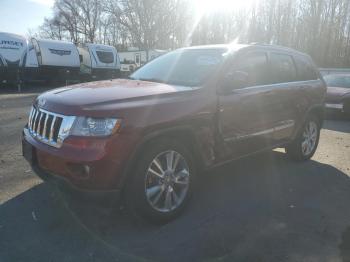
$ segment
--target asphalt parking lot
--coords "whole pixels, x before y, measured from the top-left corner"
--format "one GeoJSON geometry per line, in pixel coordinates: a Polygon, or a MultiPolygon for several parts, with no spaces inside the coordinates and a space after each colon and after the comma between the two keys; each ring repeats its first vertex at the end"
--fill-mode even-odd
{"type": "Polygon", "coordinates": [[[33,173],[21,155],[20,138],[21,130],[26,121],[30,104],[40,90],[35,89],[24,93],[0,93],[0,261],[61,261],[242,261],[350,261],[350,121],[342,120],[327,120],[324,124],[318,151],[311,161],[298,163],[288,160],[281,149],[234,162],[208,172],[201,177],[194,197],[185,213],[175,221],[163,226],[154,226],[133,222],[123,209],[111,214],[109,209],[103,209],[74,199],[59,192],[52,187],[42,183],[33,173]]]}

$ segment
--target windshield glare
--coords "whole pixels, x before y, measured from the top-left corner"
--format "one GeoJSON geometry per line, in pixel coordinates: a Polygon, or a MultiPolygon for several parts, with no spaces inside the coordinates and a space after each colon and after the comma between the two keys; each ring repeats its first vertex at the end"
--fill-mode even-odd
{"type": "Polygon", "coordinates": [[[328,75],[324,77],[324,79],[327,84],[327,86],[338,87],[350,88],[350,74],[349,76],[335,75],[328,75]]]}
{"type": "Polygon", "coordinates": [[[132,79],[148,81],[159,82],[176,85],[191,86],[191,87],[200,86],[216,71],[222,63],[224,58],[224,53],[228,51],[225,49],[187,49],[183,50],[177,50],[164,55],[152,61],[141,68],[129,77],[132,79]]]}

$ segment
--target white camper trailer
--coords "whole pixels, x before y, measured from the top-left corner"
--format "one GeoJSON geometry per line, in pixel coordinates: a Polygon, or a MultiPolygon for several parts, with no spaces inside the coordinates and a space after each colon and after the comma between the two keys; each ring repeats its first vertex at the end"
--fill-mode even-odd
{"type": "Polygon", "coordinates": [[[27,48],[27,42],[25,38],[21,36],[14,34],[10,33],[0,32],[0,82],[7,81],[15,81],[19,78],[20,70],[24,63],[24,60],[27,48]]]}
{"type": "Polygon", "coordinates": [[[132,72],[143,65],[152,60],[168,52],[166,50],[162,50],[154,49],[148,51],[135,49],[136,48],[129,48],[129,50],[124,52],[119,52],[119,56],[121,65],[121,69],[122,73],[127,74],[132,72]]]}
{"type": "MultiPolygon", "coordinates": [[[[45,40],[32,38],[31,43],[34,49],[37,58],[38,68],[37,76],[40,80],[44,80],[52,82],[60,82],[70,80],[79,80],[80,63],[78,49],[73,43],[64,41],[50,40],[45,40]]],[[[30,58],[34,53],[29,52],[30,58]]]]}
{"type": "Polygon", "coordinates": [[[80,71],[82,80],[87,80],[94,79],[92,80],[110,79],[118,77],[120,72],[120,64],[118,54],[116,49],[112,46],[105,45],[99,44],[85,44],[77,48],[79,52],[81,65],[80,71]]]}

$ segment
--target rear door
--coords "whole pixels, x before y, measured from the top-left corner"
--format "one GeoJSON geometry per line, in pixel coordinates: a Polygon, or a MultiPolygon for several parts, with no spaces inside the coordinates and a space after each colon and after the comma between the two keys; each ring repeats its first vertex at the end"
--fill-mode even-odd
{"type": "Polygon", "coordinates": [[[296,64],[298,73],[299,87],[298,98],[296,103],[298,108],[297,113],[297,119],[303,119],[308,109],[313,105],[323,106],[324,96],[326,88],[323,82],[320,78],[320,74],[317,70],[310,57],[299,55],[294,57],[296,64]]]}
{"type": "Polygon", "coordinates": [[[275,119],[274,128],[274,135],[273,133],[274,144],[279,144],[288,139],[292,136],[298,116],[298,94],[300,86],[300,82],[298,81],[296,65],[292,55],[284,52],[270,51],[269,54],[269,64],[271,85],[274,93],[273,103],[275,104],[274,121],[275,119]]]}

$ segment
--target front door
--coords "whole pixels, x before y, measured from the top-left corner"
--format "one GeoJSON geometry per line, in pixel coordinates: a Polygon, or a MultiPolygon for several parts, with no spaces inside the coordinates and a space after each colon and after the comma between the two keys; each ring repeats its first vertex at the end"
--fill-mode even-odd
{"type": "Polygon", "coordinates": [[[270,74],[268,66],[268,56],[266,52],[262,51],[252,51],[248,53],[242,54],[235,58],[235,62],[227,69],[227,74],[235,75],[236,72],[247,76],[246,81],[239,85],[233,81],[232,88],[227,89],[227,85],[224,92],[219,92],[219,114],[218,116],[219,128],[225,149],[229,151],[228,157],[237,157],[257,151],[267,147],[273,143],[273,137],[278,116],[278,110],[281,110],[279,101],[276,100],[277,93],[273,85],[270,85],[270,74]]]}

